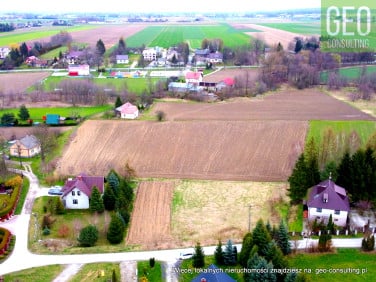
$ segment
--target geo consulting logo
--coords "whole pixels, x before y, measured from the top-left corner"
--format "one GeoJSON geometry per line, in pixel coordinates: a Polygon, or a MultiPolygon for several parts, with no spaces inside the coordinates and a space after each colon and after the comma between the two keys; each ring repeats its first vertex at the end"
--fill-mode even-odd
{"type": "Polygon", "coordinates": [[[374,52],[376,48],[376,1],[352,0],[321,0],[321,50],[328,52],[374,52]]]}

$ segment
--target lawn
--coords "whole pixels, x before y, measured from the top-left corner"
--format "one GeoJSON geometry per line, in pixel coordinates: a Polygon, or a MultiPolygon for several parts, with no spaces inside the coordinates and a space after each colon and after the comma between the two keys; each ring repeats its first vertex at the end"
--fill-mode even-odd
{"type": "Polygon", "coordinates": [[[147,281],[157,282],[161,282],[165,280],[162,279],[162,270],[161,263],[156,261],[155,260],[155,264],[153,268],[150,267],[149,261],[141,261],[137,262],[137,271],[139,279],[139,281],[143,281],[140,279],[143,277],[147,278],[147,281]]]}
{"type": "Polygon", "coordinates": [[[329,281],[333,282],[337,281],[341,282],[346,281],[350,281],[354,282],[359,281],[374,281],[376,274],[376,257],[375,253],[364,253],[356,249],[347,249],[344,248],[338,249],[336,253],[324,254],[303,254],[291,255],[289,258],[289,262],[290,268],[306,269],[312,273],[306,275],[313,281],[329,281]]]}
{"type": "MultiPolygon", "coordinates": [[[[41,118],[47,114],[58,114],[64,117],[75,116],[79,115],[82,117],[89,117],[96,114],[104,112],[110,109],[113,106],[107,105],[102,106],[74,107],[59,107],[49,108],[51,107],[43,108],[28,108],[30,116],[34,121],[39,121],[43,119],[41,118]]],[[[4,109],[0,110],[0,116],[6,113],[13,113],[18,118],[19,108],[14,108],[12,109],[4,109]]]]}
{"type": "MultiPolygon", "coordinates": [[[[371,65],[371,66],[360,66],[351,67],[341,68],[338,70],[340,75],[349,79],[352,80],[358,79],[363,71],[363,68],[365,67],[366,69],[366,73],[368,74],[376,72],[376,67],[375,65],[371,65]]],[[[322,82],[326,83],[328,78],[328,71],[322,71],[320,74],[320,78],[322,82]]]]}
{"type": "Polygon", "coordinates": [[[261,23],[260,25],[269,27],[282,30],[288,31],[294,33],[305,35],[316,35],[321,33],[321,31],[320,22],[310,22],[306,23],[261,23]]]}
{"type": "Polygon", "coordinates": [[[309,130],[307,136],[307,140],[313,137],[316,143],[317,144],[321,143],[322,138],[325,131],[330,127],[335,133],[339,133],[343,132],[347,134],[351,133],[353,131],[357,132],[361,140],[361,146],[365,146],[369,137],[376,131],[376,123],[373,121],[327,121],[315,120],[310,121],[309,130]]]}
{"type": "Polygon", "coordinates": [[[80,26],[75,26],[65,27],[61,26],[50,28],[45,28],[39,29],[36,32],[35,29],[31,29],[27,32],[21,33],[14,33],[10,32],[8,35],[0,36],[0,46],[10,46],[11,44],[18,43],[33,41],[43,38],[49,37],[57,34],[61,31],[65,31],[70,32],[85,30],[97,28],[97,26],[93,25],[84,25],[80,26]]]}
{"type": "Polygon", "coordinates": [[[205,38],[209,39],[220,38],[223,40],[225,46],[232,47],[248,44],[250,41],[250,37],[243,33],[246,31],[236,29],[227,24],[220,24],[216,25],[207,25],[175,26],[171,25],[167,26],[151,26],[128,38],[126,41],[128,47],[137,47],[143,44],[150,47],[154,46],[158,46],[166,48],[176,45],[182,42],[189,42],[191,49],[201,48],[201,41],[205,38]]]}
{"type": "Polygon", "coordinates": [[[120,281],[120,273],[119,264],[117,263],[94,263],[90,264],[85,264],[75,276],[68,281],[73,282],[84,282],[101,281],[99,282],[105,281],[115,281],[113,280],[112,280],[113,276],[113,271],[115,271],[115,275],[117,279],[116,281],[120,281]]]}
{"type": "Polygon", "coordinates": [[[42,282],[53,281],[56,276],[62,271],[63,271],[64,267],[63,265],[51,265],[49,266],[37,267],[24,270],[4,275],[4,282],[11,282],[15,281],[24,282],[30,281],[32,279],[34,281],[38,281],[42,282]]]}

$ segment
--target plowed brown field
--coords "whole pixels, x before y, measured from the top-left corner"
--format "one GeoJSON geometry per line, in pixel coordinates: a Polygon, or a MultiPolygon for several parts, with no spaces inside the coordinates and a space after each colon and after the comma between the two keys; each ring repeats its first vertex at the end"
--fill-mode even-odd
{"type": "Polygon", "coordinates": [[[0,74],[0,92],[7,93],[22,93],[29,87],[49,76],[51,72],[23,72],[21,73],[4,73],[0,74]]]}
{"type": "Polygon", "coordinates": [[[151,248],[165,246],[172,240],[171,231],[171,206],[174,187],[174,183],[172,181],[168,182],[141,182],[138,189],[134,209],[132,215],[130,227],[127,237],[127,244],[139,244],[151,248]]]}

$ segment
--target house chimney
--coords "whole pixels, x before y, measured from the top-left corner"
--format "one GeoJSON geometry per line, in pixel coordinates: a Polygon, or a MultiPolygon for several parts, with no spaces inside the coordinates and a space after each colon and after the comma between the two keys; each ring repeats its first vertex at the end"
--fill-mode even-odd
{"type": "Polygon", "coordinates": [[[78,175],[77,178],[79,181],[82,181],[82,175],[78,175]]]}
{"type": "Polygon", "coordinates": [[[328,202],[328,193],[324,193],[323,196],[323,202],[326,203],[328,202]]]}

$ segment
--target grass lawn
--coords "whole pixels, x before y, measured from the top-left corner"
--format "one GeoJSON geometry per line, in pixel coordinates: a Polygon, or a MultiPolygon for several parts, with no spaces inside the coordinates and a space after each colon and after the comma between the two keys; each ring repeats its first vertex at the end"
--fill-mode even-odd
{"type": "MultiPolygon", "coordinates": [[[[58,114],[64,117],[75,116],[79,115],[82,117],[89,117],[96,114],[104,112],[111,109],[113,107],[110,105],[105,105],[103,106],[82,106],[72,107],[74,106],[68,107],[56,107],[50,108],[52,107],[42,108],[28,108],[31,120],[32,119],[35,121],[41,121],[43,116],[47,114],[58,114]]],[[[19,108],[14,108],[12,109],[4,109],[0,110],[0,115],[3,115],[5,113],[13,113],[18,119],[19,108]]]]}
{"type": "Polygon", "coordinates": [[[25,202],[26,197],[29,190],[29,187],[30,183],[28,178],[26,177],[24,177],[23,180],[23,185],[21,191],[20,198],[17,205],[15,212],[15,215],[17,215],[21,214],[24,202],[25,202]]]}
{"type": "MultiPolygon", "coordinates": [[[[106,281],[113,281],[112,279],[113,275],[113,271],[115,271],[115,273],[117,280],[115,281],[120,281],[120,271],[119,264],[117,263],[94,263],[90,264],[85,264],[81,269],[74,277],[69,280],[71,282],[82,282],[101,281],[99,282],[106,281]]],[[[149,280],[152,281],[154,280],[149,280]]]]}
{"type": "Polygon", "coordinates": [[[338,282],[350,281],[354,282],[359,281],[374,281],[376,274],[376,253],[364,253],[356,249],[347,249],[343,248],[341,249],[337,249],[337,252],[332,254],[303,254],[291,255],[289,258],[289,262],[290,268],[306,269],[311,270],[311,274],[305,274],[313,281],[340,281],[338,282]],[[328,273],[322,273],[326,271],[328,273]]]}
{"type": "Polygon", "coordinates": [[[139,281],[143,281],[139,279],[143,277],[147,278],[147,281],[158,282],[163,282],[162,275],[162,270],[161,263],[156,261],[155,260],[155,264],[153,268],[150,267],[149,261],[141,261],[137,262],[137,270],[139,281]]]}
{"type": "Polygon", "coordinates": [[[343,132],[347,134],[351,133],[353,131],[357,132],[361,140],[361,146],[365,146],[369,137],[375,132],[376,128],[376,123],[373,121],[326,121],[317,120],[313,121],[310,121],[309,130],[307,136],[307,140],[310,140],[311,137],[313,137],[317,145],[321,142],[323,135],[326,129],[331,128],[335,133],[339,133],[343,132]]]}
{"type": "Polygon", "coordinates": [[[52,266],[47,266],[32,268],[12,273],[4,275],[4,281],[7,282],[20,281],[18,282],[37,281],[44,282],[53,281],[56,276],[62,271],[63,271],[64,267],[63,265],[50,265],[52,266]]]}
{"type": "MultiPolygon", "coordinates": [[[[369,66],[358,66],[341,68],[338,70],[340,75],[352,80],[359,78],[362,72],[364,67],[366,68],[366,73],[368,74],[376,72],[376,67],[375,65],[371,65],[369,66]]],[[[320,78],[323,83],[327,82],[328,76],[328,71],[322,71],[320,74],[320,78]]]]}

